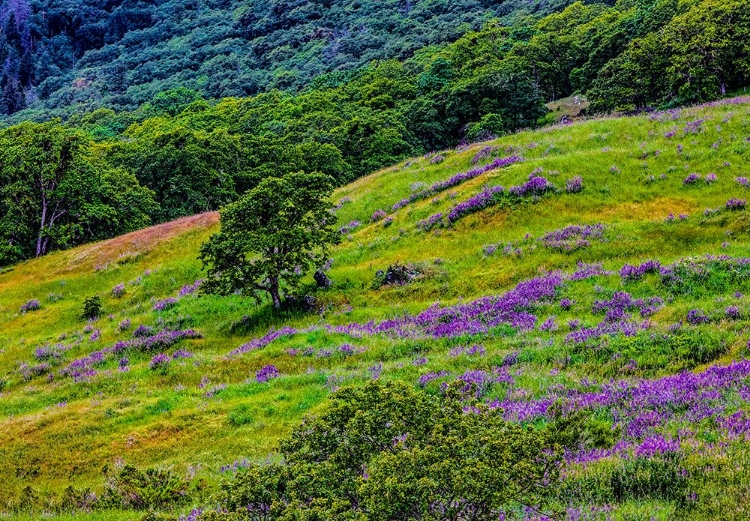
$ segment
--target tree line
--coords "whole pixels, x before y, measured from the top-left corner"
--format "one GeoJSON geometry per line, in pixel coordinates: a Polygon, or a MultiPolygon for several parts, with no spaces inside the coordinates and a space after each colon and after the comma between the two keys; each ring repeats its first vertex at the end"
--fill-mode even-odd
{"type": "Polygon", "coordinates": [[[449,44],[423,48],[410,59],[375,61],[361,68],[319,75],[299,93],[272,90],[252,96],[208,100],[198,91],[180,87],[161,92],[134,110],[99,109],[44,123],[25,123],[0,130],[0,266],[58,249],[111,236],[178,217],[221,208],[259,184],[261,180],[295,173],[327,175],[337,186],[408,157],[553,121],[543,103],[576,93],[587,93],[595,111],[638,110],[711,100],[744,86],[750,74],[750,12],[741,0],[620,0],[614,5],[576,3],[543,18],[520,18],[510,25],[492,21],[449,44]]]}

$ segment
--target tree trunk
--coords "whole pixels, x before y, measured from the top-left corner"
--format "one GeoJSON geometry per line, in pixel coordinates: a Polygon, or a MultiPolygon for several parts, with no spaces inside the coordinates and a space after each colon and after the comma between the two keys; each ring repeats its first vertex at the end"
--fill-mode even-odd
{"type": "Polygon", "coordinates": [[[279,282],[277,277],[269,277],[269,286],[268,291],[271,296],[273,303],[275,309],[279,309],[281,306],[281,302],[279,292],[279,282]]]}
{"type": "Polygon", "coordinates": [[[44,253],[43,248],[43,236],[46,226],[46,221],[47,205],[46,201],[43,201],[42,206],[42,212],[39,232],[37,241],[36,250],[36,258],[40,257],[44,253]]]}

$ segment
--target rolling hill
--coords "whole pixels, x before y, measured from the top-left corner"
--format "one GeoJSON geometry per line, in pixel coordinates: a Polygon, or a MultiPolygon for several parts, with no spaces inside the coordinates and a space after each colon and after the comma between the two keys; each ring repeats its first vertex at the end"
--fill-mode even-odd
{"type": "MultiPolygon", "coordinates": [[[[0,475],[0,511],[20,515],[32,508],[54,510],[68,484],[102,493],[102,466],[121,461],[143,468],[156,464],[204,480],[184,512],[203,503],[219,481],[250,461],[271,459],[278,442],[304,415],[321,411],[333,389],[377,379],[403,381],[436,394],[442,383],[458,379],[479,384],[483,400],[502,408],[507,419],[529,425],[550,421],[552,403],[591,412],[612,440],[566,456],[568,466],[561,486],[571,518],[715,518],[746,515],[748,404],[748,327],[750,323],[750,221],[746,207],[750,150],[750,97],[739,97],[699,106],[628,117],[608,117],[548,127],[408,160],[344,186],[335,192],[336,214],[344,239],[330,262],[331,288],[309,290],[315,298],[310,312],[288,311],[278,314],[250,298],[201,295],[198,248],[218,227],[218,214],[206,213],[22,263],[0,274],[0,475]],[[84,300],[98,295],[103,306],[98,320],[82,320],[84,300]]],[[[130,519],[137,513],[110,511],[79,512],[75,518],[130,519]]]]}

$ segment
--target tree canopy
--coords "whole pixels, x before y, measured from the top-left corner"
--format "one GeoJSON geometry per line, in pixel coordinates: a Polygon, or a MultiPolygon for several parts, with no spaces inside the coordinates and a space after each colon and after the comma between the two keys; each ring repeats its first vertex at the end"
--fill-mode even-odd
{"type": "Polygon", "coordinates": [[[294,289],[304,274],[323,265],[328,257],[328,248],[339,241],[341,235],[334,227],[333,205],[328,201],[333,189],[333,180],[325,174],[296,172],[280,177],[267,177],[239,199],[221,210],[221,231],[211,237],[201,250],[201,258],[208,269],[208,276],[203,289],[220,294],[230,294],[238,291],[252,294],[267,293],[277,309],[281,304],[281,288],[294,289]]]}
{"type": "Polygon", "coordinates": [[[153,192],[140,186],[134,176],[122,170],[97,161],[89,155],[88,140],[83,132],[62,127],[54,121],[45,124],[26,123],[0,131],[0,264],[7,264],[27,257],[43,255],[54,248],[68,247],[80,243],[134,230],[149,225],[149,212],[155,207],[153,192]]]}
{"type": "Polygon", "coordinates": [[[333,395],[329,407],[317,417],[307,417],[280,445],[281,463],[251,466],[223,484],[218,507],[227,514],[206,513],[205,520],[295,519],[450,520],[495,520],[524,506],[551,514],[561,454],[559,445],[552,443],[547,432],[504,421],[499,413],[471,399],[462,383],[453,384],[442,397],[420,392],[401,382],[382,384],[376,381],[363,386],[342,389],[333,395]]]}

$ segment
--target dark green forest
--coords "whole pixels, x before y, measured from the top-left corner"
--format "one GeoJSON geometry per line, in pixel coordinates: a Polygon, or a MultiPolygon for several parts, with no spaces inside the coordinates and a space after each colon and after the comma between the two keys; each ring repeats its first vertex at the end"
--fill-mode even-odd
{"type": "Polygon", "coordinates": [[[251,95],[274,88],[295,91],[307,85],[317,76],[326,72],[353,70],[374,60],[408,58],[421,48],[455,40],[470,29],[478,29],[487,21],[498,16],[508,20],[518,16],[547,14],[570,4],[570,0],[499,1],[495,0],[281,0],[257,1],[219,0],[6,0],[1,15],[3,34],[0,56],[5,64],[2,74],[3,112],[9,115],[24,108],[53,109],[59,114],[105,106],[133,109],[159,92],[177,87],[188,87],[209,98],[251,95]]]}
{"type": "Polygon", "coordinates": [[[270,2],[231,9],[233,3],[191,4],[123,2],[89,15],[86,5],[64,12],[77,14],[70,19],[19,0],[6,5],[3,86],[4,112],[13,112],[35,96],[40,100],[13,116],[47,119],[57,113],[44,105],[72,107],[66,117],[43,124],[25,123],[0,131],[0,265],[186,215],[219,209],[268,177],[297,172],[329,174],[339,185],[408,157],[555,121],[544,103],[575,94],[586,94],[593,112],[650,110],[712,100],[745,87],[750,76],[750,11],[747,0],[621,0],[613,5],[580,2],[561,8],[546,4],[536,10],[559,10],[548,15],[516,14],[511,20],[492,18],[511,6],[479,2],[388,2],[388,9],[372,2],[270,2]],[[345,25],[363,19],[378,21],[357,34],[344,32],[332,48],[328,38],[304,40],[305,31],[319,24],[345,25]],[[55,157],[51,167],[35,173],[36,147],[55,157]],[[196,28],[180,41],[193,51],[166,43],[180,31],[196,28]],[[62,212],[51,223],[44,207],[59,200],[62,212]],[[128,81],[117,81],[103,71],[127,70],[128,81]],[[204,47],[188,43],[199,31],[207,40],[204,47]],[[174,31],[162,19],[167,11],[174,20],[174,31]],[[166,46],[185,63],[158,51],[166,46]],[[73,75],[82,87],[69,87],[73,75]],[[284,39],[301,38],[296,46],[284,39]],[[68,42],[54,48],[52,40],[68,42]]]}

